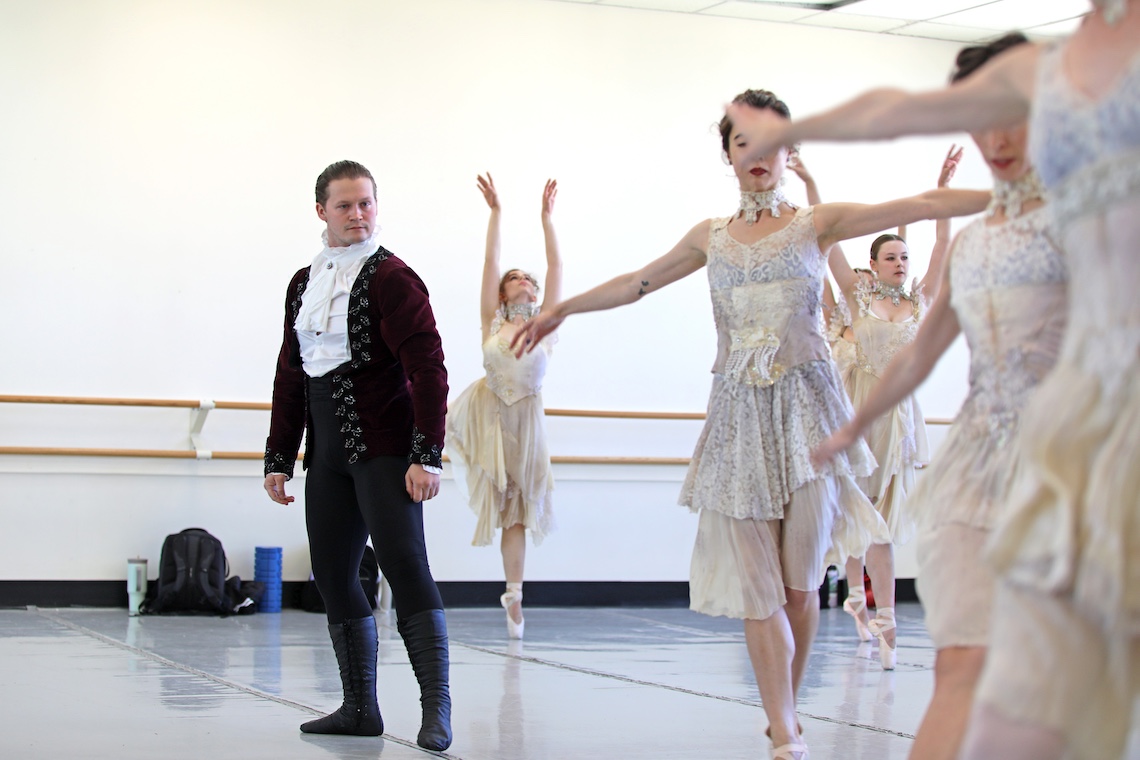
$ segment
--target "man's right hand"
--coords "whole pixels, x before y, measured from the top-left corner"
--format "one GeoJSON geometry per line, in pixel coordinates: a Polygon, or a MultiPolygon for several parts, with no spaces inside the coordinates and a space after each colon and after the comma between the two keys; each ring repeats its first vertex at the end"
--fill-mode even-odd
{"type": "Polygon", "coordinates": [[[274,502],[285,505],[294,501],[294,497],[286,495],[284,485],[287,479],[285,475],[280,473],[271,473],[265,477],[264,487],[269,496],[274,502]]]}

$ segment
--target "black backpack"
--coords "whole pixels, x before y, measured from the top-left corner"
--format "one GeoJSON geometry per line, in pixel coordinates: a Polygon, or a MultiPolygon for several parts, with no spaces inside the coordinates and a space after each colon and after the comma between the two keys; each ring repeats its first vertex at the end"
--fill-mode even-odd
{"type": "MultiPolygon", "coordinates": [[[[365,545],[359,569],[359,579],[363,590],[369,601],[370,606],[374,611],[377,606],[377,598],[379,587],[379,568],[375,553],[371,545],[365,545]]],[[[325,605],[315,581],[310,578],[301,589],[299,606],[306,611],[322,613],[326,611],[325,605]]]]}
{"type": "Polygon", "coordinates": [[[224,615],[230,614],[233,609],[227,598],[226,580],[228,565],[222,544],[219,539],[202,529],[190,528],[166,537],[161,550],[158,585],[154,598],[144,605],[143,612],[154,614],[172,612],[208,612],[224,615]]]}

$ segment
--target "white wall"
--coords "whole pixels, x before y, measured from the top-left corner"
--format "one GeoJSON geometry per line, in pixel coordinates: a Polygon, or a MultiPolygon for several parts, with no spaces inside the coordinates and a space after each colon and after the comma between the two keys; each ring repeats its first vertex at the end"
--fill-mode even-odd
{"type": "MultiPolygon", "coordinates": [[[[312,209],[312,184],[322,167],[339,158],[359,159],[377,175],[384,243],[418,271],[432,291],[455,396],[481,373],[476,303],[486,209],[473,184],[476,172],[493,171],[504,202],[504,264],[542,270],[539,194],[547,176],[560,180],[557,219],[570,294],[664,253],[699,219],[733,212],[737,190],[713,127],[725,102],[745,87],[772,88],[802,115],[876,84],[926,88],[943,82],[957,45],[835,30],[531,0],[348,0],[334,5],[298,0],[168,2],[157,0],[0,0],[0,263],[0,311],[6,323],[0,393],[267,401],[279,339],[284,285],[318,251],[321,226],[312,209]]],[[[249,575],[256,543],[285,546],[287,580],[308,577],[301,509],[276,507],[263,496],[258,463],[0,457],[0,579],[107,579],[123,577],[126,556],[156,556],[164,534],[193,524],[222,536],[237,573],[249,575]]],[[[703,410],[715,344],[706,283],[700,273],[624,311],[579,317],[565,325],[544,392],[548,407],[703,410]]],[[[694,519],[674,503],[682,468],[559,467],[557,501],[562,530],[531,555],[528,576],[537,579],[685,580],[694,519]]],[[[73,445],[171,448],[185,445],[188,412],[2,406],[0,445],[73,445]]],[[[804,154],[828,198],[872,202],[930,188],[950,139],[915,139],[880,145],[809,145],[804,154]]],[[[698,427],[691,423],[551,421],[554,453],[689,455],[698,427]]],[[[428,509],[434,568],[441,581],[500,578],[497,552],[467,547],[474,520],[451,481],[428,509]]],[[[204,432],[211,448],[257,450],[263,446],[266,414],[214,411],[204,432]]],[[[919,396],[928,416],[952,416],[965,392],[965,352],[958,345],[919,396]]],[[[934,223],[910,228],[917,273],[924,271],[934,223]]],[[[988,174],[969,151],[956,185],[988,187],[988,174]]],[[[869,238],[845,245],[852,261],[865,260],[869,238]]]]}

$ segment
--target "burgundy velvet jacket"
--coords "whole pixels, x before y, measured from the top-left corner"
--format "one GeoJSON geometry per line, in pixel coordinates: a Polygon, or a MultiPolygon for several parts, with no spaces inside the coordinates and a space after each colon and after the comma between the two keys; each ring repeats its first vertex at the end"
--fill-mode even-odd
{"type": "MultiPolygon", "coordinates": [[[[440,467],[444,440],[447,386],[443,352],[425,284],[405,263],[382,247],[366,261],[350,292],[347,318],[351,360],[329,373],[338,405],[336,413],[344,422],[349,464],[379,456],[407,456],[410,462],[440,467]]],[[[272,398],[271,425],[265,453],[265,473],[282,473],[291,478],[304,431],[313,432],[307,401],[307,377],[303,371],[299,343],[294,326],[309,277],[309,266],[295,273],[288,288],[285,307],[284,336],[278,359],[272,398]]]]}

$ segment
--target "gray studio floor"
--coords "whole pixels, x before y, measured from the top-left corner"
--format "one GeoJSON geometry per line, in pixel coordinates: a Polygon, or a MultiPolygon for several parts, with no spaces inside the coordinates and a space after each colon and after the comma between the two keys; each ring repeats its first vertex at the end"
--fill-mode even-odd
{"type": "MultiPolygon", "coordinates": [[[[294,610],[224,619],[208,617],[128,617],[124,609],[0,609],[0,758],[211,758],[412,759],[435,755],[413,745],[418,725],[418,691],[393,620],[380,612],[379,697],[387,732],[382,739],[301,736],[298,724],[339,705],[339,679],[323,616],[294,610]]],[[[449,610],[455,743],[441,756],[466,760],[542,758],[766,758],[765,720],[737,621],[703,616],[681,609],[527,608],[526,642],[507,642],[501,609],[449,610]]],[[[931,692],[933,653],[916,604],[899,606],[900,647],[896,672],[882,672],[872,645],[859,645],[849,618],[839,610],[825,610],[801,701],[801,717],[813,760],[904,759],[931,692]]]]}

